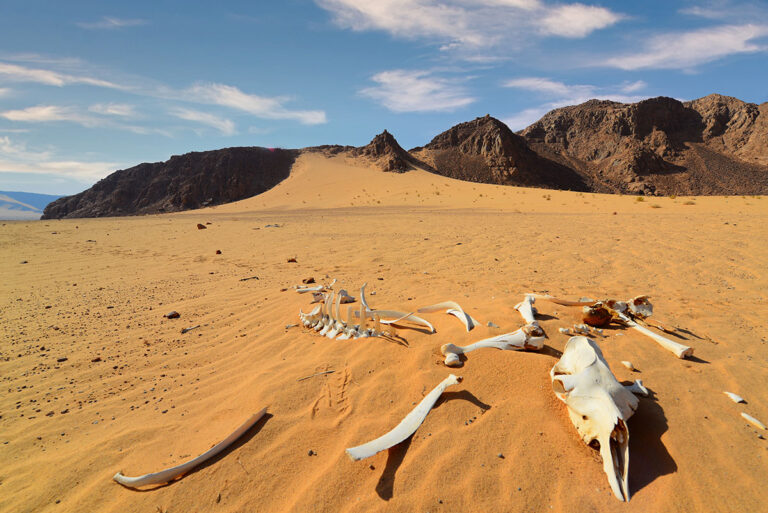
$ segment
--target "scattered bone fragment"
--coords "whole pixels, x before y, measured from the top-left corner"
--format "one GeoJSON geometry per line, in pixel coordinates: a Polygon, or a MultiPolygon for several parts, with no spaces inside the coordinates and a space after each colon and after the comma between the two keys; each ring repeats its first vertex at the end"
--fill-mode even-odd
{"type": "Polygon", "coordinates": [[[144,486],[162,484],[170,482],[188,472],[227,448],[261,419],[266,412],[267,408],[265,408],[253,415],[225,439],[197,457],[177,466],[163,470],[159,472],[136,477],[128,477],[119,472],[113,476],[114,480],[127,487],[135,488],[144,486]]]}
{"type": "Polygon", "coordinates": [[[626,423],[638,406],[638,399],[617,381],[604,358],[598,345],[592,340],[583,336],[576,336],[569,339],[564,349],[562,356],[550,372],[554,391],[557,397],[566,404],[572,422],[584,442],[590,444],[595,440],[599,442],[604,471],[614,494],[620,501],[629,500],[630,496],[628,485],[629,451],[629,433],[626,423]]]}
{"type": "Polygon", "coordinates": [[[649,330],[622,314],[624,320],[628,326],[646,335],[654,340],[661,346],[674,354],[681,359],[692,356],[693,354],[693,348],[677,343],[649,330]]]}
{"type": "Polygon", "coordinates": [[[188,332],[201,327],[201,325],[190,326],[192,327],[183,328],[181,329],[181,333],[184,334],[188,332]]]}
{"type": "Polygon", "coordinates": [[[635,371],[636,369],[632,363],[633,362],[627,361],[621,361],[621,364],[626,368],[631,371],[635,371]]]}
{"type": "Polygon", "coordinates": [[[365,298],[365,287],[367,286],[367,282],[361,286],[360,293],[360,299],[361,303],[365,308],[366,311],[370,311],[371,309],[368,304],[365,298]]]}
{"type": "Polygon", "coordinates": [[[302,287],[296,288],[297,293],[317,292],[321,291],[325,288],[324,287],[323,285],[316,285],[318,286],[310,287],[302,287]]]}
{"type": "Polygon", "coordinates": [[[529,325],[534,325],[538,326],[538,323],[535,318],[536,311],[533,305],[535,299],[532,294],[526,294],[525,299],[514,307],[521,315],[525,321],[529,325]]]}
{"type": "Polygon", "coordinates": [[[594,327],[598,327],[598,328],[607,326],[613,319],[613,315],[611,311],[600,302],[596,302],[595,304],[582,307],[582,321],[587,324],[594,327]]]}
{"type": "Polygon", "coordinates": [[[558,329],[559,332],[566,335],[571,335],[573,334],[570,328],[562,328],[562,327],[558,329]]]}
{"type": "Polygon", "coordinates": [[[462,378],[451,374],[422,399],[420,403],[392,430],[377,439],[356,447],[346,449],[347,455],[354,461],[364,459],[393,446],[403,441],[413,434],[423,422],[429,412],[447,387],[460,383],[462,378]]]}
{"type": "Polygon", "coordinates": [[[339,296],[342,304],[346,304],[355,302],[355,298],[353,296],[349,295],[347,291],[343,289],[342,288],[339,292],[339,296]]]}
{"type": "Polygon", "coordinates": [[[446,356],[445,365],[451,367],[460,367],[462,363],[458,355],[465,354],[477,349],[484,348],[494,348],[504,350],[540,350],[543,346],[544,336],[537,336],[532,334],[524,327],[513,332],[482,340],[466,346],[457,346],[453,344],[444,344],[441,348],[441,353],[446,356]]]}
{"type": "Polygon", "coordinates": [[[754,417],[742,411],[741,415],[742,417],[757,427],[763,430],[767,429],[765,425],[760,421],[754,417]]]}
{"type": "Polygon", "coordinates": [[[738,403],[745,403],[746,401],[740,396],[734,393],[733,393],[726,391],[723,393],[728,396],[733,402],[738,403]]]}
{"type": "Polygon", "coordinates": [[[420,308],[416,312],[423,313],[430,313],[446,309],[445,313],[455,316],[465,325],[467,332],[471,331],[476,326],[480,324],[479,322],[466,313],[464,311],[459,304],[453,301],[447,301],[420,308]]]}
{"type": "Polygon", "coordinates": [[[633,385],[626,385],[625,388],[631,392],[636,395],[641,395],[646,397],[650,395],[647,389],[643,384],[641,379],[640,381],[639,379],[634,381],[633,385]]]}

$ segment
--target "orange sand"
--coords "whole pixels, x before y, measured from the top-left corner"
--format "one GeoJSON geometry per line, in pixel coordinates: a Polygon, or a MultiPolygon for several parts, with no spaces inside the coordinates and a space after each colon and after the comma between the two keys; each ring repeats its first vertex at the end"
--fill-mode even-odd
{"type": "Polygon", "coordinates": [[[263,195],[229,205],[181,214],[127,218],[3,223],[0,227],[0,380],[0,512],[160,512],[581,511],[687,512],[692,511],[763,511],[767,502],[768,441],[738,415],[744,411],[768,423],[768,297],[768,198],[634,198],[463,183],[422,172],[388,175],[364,164],[314,154],[301,157],[289,179],[263,195]],[[596,451],[582,443],[551,388],[548,372],[568,338],[557,331],[578,321],[578,309],[537,303],[549,339],[542,353],[478,350],[458,372],[443,366],[439,346],[449,341],[461,345],[518,328],[523,322],[513,306],[532,290],[568,298],[652,296],[658,320],[678,327],[697,358],[680,361],[637,332],[615,328],[597,340],[619,381],[641,379],[652,392],[630,421],[630,503],[613,498],[596,451]],[[452,298],[484,324],[468,334],[454,316],[425,313],[439,331],[432,335],[402,328],[403,344],[378,338],[335,342],[295,326],[300,308],[308,311],[310,298],[286,289],[311,276],[325,283],[335,278],[353,294],[366,281],[372,307],[408,310],[452,298]],[[271,414],[231,450],[175,483],[149,491],[131,491],[110,480],[119,469],[132,477],[176,465],[207,450],[266,404],[271,414]],[[451,371],[464,376],[464,382],[448,391],[410,441],[361,462],[351,462],[343,451],[386,433],[451,371]],[[723,389],[743,395],[748,404],[732,404],[723,389]],[[619,364],[630,359],[640,373],[632,373],[619,364]],[[181,313],[180,320],[162,317],[172,309],[181,313]],[[296,380],[331,368],[336,373],[296,380]],[[182,335],[179,329],[199,324],[199,328],[182,335]]]}

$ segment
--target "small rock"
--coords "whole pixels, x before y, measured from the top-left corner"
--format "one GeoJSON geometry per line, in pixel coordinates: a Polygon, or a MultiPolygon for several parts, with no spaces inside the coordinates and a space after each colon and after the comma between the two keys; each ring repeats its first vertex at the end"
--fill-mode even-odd
{"type": "Polygon", "coordinates": [[[499,326],[494,323],[490,321],[487,322],[487,327],[495,328],[499,328],[499,326]]]}
{"type": "Polygon", "coordinates": [[[317,453],[310,449],[307,454],[311,457],[312,456],[317,454],[317,453]]]}
{"type": "Polygon", "coordinates": [[[218,255],[222,254],[221,250],[216,250],[216,254],[218,255]]]}
{"type": "Polygon", "coordinates": [[[91,362],[98,362],[102,361],[100,357],[96,357],[91,360],[91,362]]]}
{"type": "Polygon", "coordinates": [[[61,411],[60,414],[65,414],[69,412],[69,409],[65,409],[61,411]]]}
{"type": "Polygon", "coordinates": [[[57,359],[57,362],[60,363],[67,361],[69,359],[66,357],[62,357],[57,359]]]}
{"type": "Polygon", "coordinates": [[[199,230],[207,229],[207,227],[205,225],[199,223],[198,222],[197,227],[199,230]]]}
{"type": "Polygon", "coordinates": [[[297,263],[297,261],[296,257],[291,257],[287,259],[288,264],[289,263],[297,263]]]}
{"type": "Polygon", "coordinates": [[[302,283],[307,284],[314,284],[315,282],[315,281],[314,277],[310,277],[302,280],[302,283]]]}
{"type": "Polygon", "coordinates": [[[220,503],[221,499],[221,494],[220,492],[217,496],[216,501],[217,504],[220,503]]]}
{"type": "Polygon", "coordinates": [[[377,278],[379,281],[383,281],[384,279],[383,277],[379,277],[377,278]]]}
{"type": "Polygon", "coordinates": [[[26,264],[29,262],[26,260],[24,260],[19,263],[21,264],[26,264]]]}
{"type": "Polygon", "coordinates": [[[50,412],[46,413],[46,416],[51,417],[55,414],[54,411],[48,411],[50,412]]]}
{"type": "Polygon", "coordinates": [[[498,453],[497,456],[498,458],[503,459],[504,459],[504,455],[502,453],[498,453]]]}
{"type": "Polygon", "coordinates": [[[375,466],[371,464],[370,466],[369,464],[369,469],[371,470],[375,470],[375,466]]]}
{"type": "Polygon", "coordinates": [[[764,440],[765,438],[762,434],[758,434],[757,436],[759,439],[764,440]]]}
{"type": "Polygon", "coordinates": [[[179,313],[175,311],[172,311],[164,315],[164,317],[170,319],[179,318],[180,316],[180,314],[179,313]]]}

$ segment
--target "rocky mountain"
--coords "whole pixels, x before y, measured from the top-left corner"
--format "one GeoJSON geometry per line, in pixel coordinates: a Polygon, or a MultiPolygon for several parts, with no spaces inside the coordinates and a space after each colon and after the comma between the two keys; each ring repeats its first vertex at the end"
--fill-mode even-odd
{"type": "Polygon", "coordinates": [[[402,148],[393,136],[386,129],[383,132],[374,137],[369,144],[352,150],[352,155],[366,157],[374,161],[383,171],[392,172],[404,172],[419,167],[425,167],[424,163],[419,161],[402,148]]]}
{"type": "Polygon", "coordinates": [[[270,149],[255,147],[238,147],[204,152],[195,152],[173,157],[166,162],[146,163],[127,169],[114,172],[84,192],[59,199],[49,204],[44,211],[42,219],[85,217],[118,216],[179,211],[235,201],[253,196],[268,190],[287,177],[295,159],[299,155],[299,150],[270,149]]]}
{"type": "Polygon", "coordinates": [[[650,194],[760,194],[768,191],[768,102],[759,106],[721,95],[711,95],[700,99],[684,103],[671,98],[658,97],[631,104],[592,100],[582,104],[553,110],[520,133],[537,153],[556,161],[578,173],[593,191],[650,194]]]}
{"type": "Polygon", "coordinates": [[[565,166],[532,151],[525,139],[511,131],[505,124],[489,115],[457,125],[438,135],[426,146],[412,149],[410,153],[431,166],[433,172],[449,177],[473,182],[512,185],[533,186],[584,191],[589,190],[579,174],[565,166]]]}
{"type": "Polygon", "coordinates": [[[341,154],[372,161],[384,171],[403,172],[418,168],[463,181],[611,193],[678,195],[689,194],[768,194],[768,102],[759,106],[726,96],[712,95],[688,103],[662,96],[631,104],[595,100],[551,111],[535,123],[516,135],[502,122],[488,115],[457,125],[433,138],[427,145],[406,152],[389,132],[383,131],[364,147],[323,146],[294,150],[270,149],[255,147],[232,148],[174,156],[166,162],[147,163],[113,173],[84,192],[56,200],[46,207],[42,218],[116,216],[178,211],[240,200],[268,190],[287,177],[296,158],[303,152],[321,152],[329,156],[341,154]]]}

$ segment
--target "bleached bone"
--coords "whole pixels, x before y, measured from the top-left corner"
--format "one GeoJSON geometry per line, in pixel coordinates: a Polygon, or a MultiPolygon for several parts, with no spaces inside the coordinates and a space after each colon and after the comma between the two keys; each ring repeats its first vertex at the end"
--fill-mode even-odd
{"type": "Polygon", "coordinates": [[[621,362],[623,366],[631,371],[635,371],[636,370],[632,362],[628,361],[621,361],[621,362]]]}
{"type": "Polygon", "coordinates": [[[653,307],[649,300],[649,296],[641,295],[643,296],[637,296],[627,302],[629,309],[633,316],[643,319],[653,315],[653,307]]]}
{"type": "Polygon", "coordinates": [[[458,355],[465,354],[477,349],[484,348],[494,348],[504,350],[538,350],[542,348],[545,337],[532,335],[531,330],[526,327],[517,330],[513,332],[482,340],[466,346],[457,346],[453,344],[444,344],[441,348],[441,353],[446,356],[445,365],[451,367],[457,367],[463,365],[458,355]]]}
{"type": "Polygon", "coordinates": [[[693,354],[693,348],[680,344],[658,334],[640,325],[623,314],[621,316],[625,323],[632,328],[646,335],[654,340],[661,346],[674,354],[681,359],[692,356],[693,354]]]}
{"type": "Polygon", "coordinates": [[[633,381],[635,382],[631,385],[625,385],[626,389],[636,395],[641,395],[646,397],[650,395],[646,387],[643,385],[642,380],[638,380],[633,381]]]}
{"type": "Polygon", "coordinates": [[[367,282],[366,282],[361,286],[360,293],[360,299],[361,303],[365,308],[366,311],[370,311],[371,309],[368,304],[365,298],[365,292],[364,292],[366,285],[367,287],[367,282]]]}
{"type": "Polygon", "coordinates": [[[310,287],[301,287],[296,289],[297,293],[317,292],[321,291],[324,289],[324,285],[316,285],[318,286],[310,287]]]}
{"type": "Polygon", "coordinates": [[[733,402],[738,403],[745,403],[746,401],[740,396],[736,394],[726,391],[723,393],[728,396],[733,402]]]}
{"type": "Polygon", "coordinates": [[[331,328],[325,335],[328,338],[334,339],[344,328],[345,324],[341,321],[340,312],[340,305],[342,300],[342,296],[341,291],[336,297],[336,301],[334,307],[334,321],[331,328]]]}
{"type": "Polygon", "coordinates": [[[300,310],[300,319],[304,327],[309,327],[315,324],[321,317],[322,305],[316,305],[310,313],[305,313],[300,310]]]}
{"type": "Polygon", "coordinates": [[[413,434],[423,422],[429,412],[447,387],[460,383],[462,378],[451,374],[422,399],[420,403],[392,430],[377,439],[356,447],[346,449],[346,453],[354,462],[374,455],[403,441],[413,434]]]}
{"type": "Polygon", "coordinates": [[[766,430],[766,426],[760,421],[754,417],[742,411],[741,415],[742,417],[757,427],[761,429],[766,430]]]}
{"type": "Polygon", "coordinates": [[[188,472],[221,452],[227,448],[261,419],[267,411],[266,407],[259,412],[253,415],[225,439],[197,457],[177,466],[163,470],[159,472],[136,477],[128,477],[119,472],[114,475],[113,479],[124,486],[134,488],[151,485],[162,484],[167,483],[188,472]]]}
{"type": "Polygon", "coordinates": [[[613,319],[613,312],[601,302],[596,302],[595,304],[582,307],[582,321],[587,324],[594,327],[603,327],[608,325],[613,319]]]}
{"type": "Polygon", "coordinates": [[[515,308],[521,315],[525,321],[529,325],[534,325],[538,326],[538,323],[535,318],[536,311],[532,304],[535,302],[535,297],[531,294],[526,294],[526,295],[523,301],[515,306],[515,308]]]}
{"type": "Polygon", "coordinates": [[[596,343],[587,337],[576,336],[569,339],[565,346],[562,356],[550,372],[554,391],[557,397],[566,404],[572,422],[584,442],[588,444],[596,440],[599,442],[604,471],[614,494],[619,500],[630,500],[628,484],[629,450],[628,445],[629,433],[626,423],[638,406],[638,399],[616,380],[596,343]]]}
{"type": "Polygon", "coordinates": [[[465,313],[459,304],[453,301],[448,301],[425,307],[419,308],[416,312],[423,313],[430,313],[445,309],[447,314],[453,315],[459,319],[465,326],[467,332],[471,331],[475,326],[480,324],[477,320],[473,319],[469,314],[465,313]]]}
{"type": "MultiPolygon", "coordinates": [[[[432,324],[420,317],[416,316],[412,313],[408,313],[391,310],[370,310],[365,313],[366,317],[373,319],[373,315],[376,314],[381,316],[380,323],[386,325],[395,324],[401,321],[408,321],[427,327],[434,334],[435,330],[432,324]],[[391,317],[394,319],[383,319],[383,317],[391,317]]],[[[360,317],[361,313],[359,312],[355,312],[355,316],[360,317]]]]}
{"type": "Polygon", "coordinates": [[[331,291],[328,296],[326,300],[326,312],[325,323],[322,329],[318,333],[323,336],[332,329],[335,323],[335,319],[333,313],[333,303],[335,295],[334,291],[331,291]]]}
{"type": "Polygon", "coordinates": [[[571,301],[559,299],[549,295],[533,294],[529,294],[536,299],[540,299],[548,301],[558,305],[567,306],[580,306],[591,305],[595,303],[595,301],[590,299],[590,300],[571,301]]]}
{"type": "Polygon", "coordinates": [[[341,299],[341,303],[344,304],[351,303],[355,302],[355,298],[353,296],[349,295],[347,291],[345,289],[341,289],[338,294],[341,299]]]}

